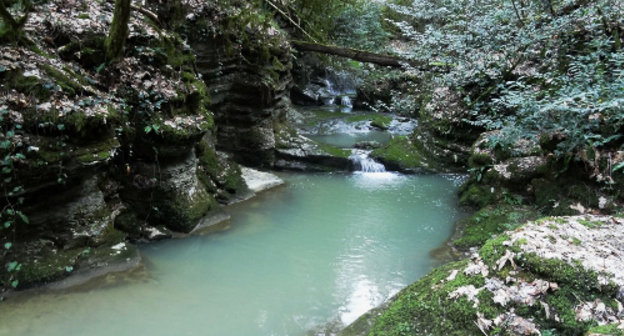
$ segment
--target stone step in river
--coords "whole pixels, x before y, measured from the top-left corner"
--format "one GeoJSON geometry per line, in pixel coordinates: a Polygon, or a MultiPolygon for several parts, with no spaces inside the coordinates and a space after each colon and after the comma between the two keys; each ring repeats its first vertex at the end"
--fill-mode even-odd
{"type": "Polygon", "coordinates": [[[146,266],[144,271],[103,279],[81,288],[63,292],[48,292],[14,298],[0,304],[0,335],[23,336],[39,335],[54,336],[86,335],[149,336],[191,335],[216,336],[309,335],[311,330],[322,330],[324,325],[349,324],[361,314],[386,300],[402,288],[425,274],[439,262],[430,256],[431,250],[441,245],[452,232],[453,224],[462,214],[456,204],[457,176],[403,176],[390,173],[357,173],[353,174],[281,174],[287,184],[226,210],[232,215],[231,229],[220,233],[160,242],[141,247],[146,266]]]}

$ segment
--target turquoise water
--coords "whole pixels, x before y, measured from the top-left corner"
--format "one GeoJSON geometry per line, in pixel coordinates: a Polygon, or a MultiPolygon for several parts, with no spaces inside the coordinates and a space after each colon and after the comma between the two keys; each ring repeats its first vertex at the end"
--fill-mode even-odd
{"type": "Polygon", "coordinates": [[[313,135],[306,135],[310,138],[316,141],[342,148],[353,148],[356,143],[364,141],[375,141],[382,145],[387,144],[392,139],[392,135],[387,132],[381,131],[367,131],[369,132],[364,132],[348,134],[340,133],[335,134],[313,135]]]}
{"type": "Polygon", "coordinates": [[[44,335],[48,336],[89,335],[210,335],[229,336],[278,335],[305,335],[324,326],[347,324],[369,309],[383,302],[402,288],[425,274],[437,263],[428,253],[451,235],[453,222],[462,216],[456,205],[457,178],[450,176],[404,176],[382,173],[376,174],[283,175],[288,184],[228,210],[232,216],[231,229],[222,233],[161,242],[141,247],[147,266],[146,271],[128,277],[120,283],[101,281],[98,285],[66,293],[50,293],[16,299],[0,304],[0,335],[44,335]]]}

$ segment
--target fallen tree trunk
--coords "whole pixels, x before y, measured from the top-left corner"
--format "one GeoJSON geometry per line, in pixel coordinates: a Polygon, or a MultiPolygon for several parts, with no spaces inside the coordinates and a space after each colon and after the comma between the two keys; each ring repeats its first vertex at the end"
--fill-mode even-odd
{"type": "Polygon", "coordinates": [[[360,50],[349,48],[298,41],[291,41],[291,43],[296,50],[303,51],[316,52],[333,55],[344,57],[362,62],[378,64],[378,65],[394,67],[401,67],[405,65],[410,65],[417,68],[432,68],[432,65],[426,65],[419,62],[396,56],[378,54],[360,50]]]}

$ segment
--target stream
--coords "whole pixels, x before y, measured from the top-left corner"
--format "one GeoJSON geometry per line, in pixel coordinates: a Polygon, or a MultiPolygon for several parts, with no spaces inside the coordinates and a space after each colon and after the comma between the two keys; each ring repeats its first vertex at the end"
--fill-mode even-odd
{"type": "MultiPolygon", "coordinates": [[[[189,335],[242,336],[249,335],[323,335],[354,321],[357,317],[388,299],[406,286],[424,275],[439,263],[429,252],[440,246],[452,233],[453,223],[463,215],[457,204],[456,193],[463,176],[455,175],[421,175],[407,176],[383,171],[383,166],[372,162],[371,172],[307,174],[279,173],[286,184],[243,203],[226,208],[232,217],[230,230],[209,235],[170,240],[141,246],[145,267],[133,273],[107,276],[76,289],[21,296],[0,304],[0,335],[24,336],[37,335],[56,336],[79,335],[148,335],[152,336],[189,335]]],[[[325,134],[318,137],[332,144],[347,147],[360,140],[387,140],[381,132],[355,134],[325,134]]],[[[360,153],[359,160],[367,160],[366,153],[360,153]]]]}

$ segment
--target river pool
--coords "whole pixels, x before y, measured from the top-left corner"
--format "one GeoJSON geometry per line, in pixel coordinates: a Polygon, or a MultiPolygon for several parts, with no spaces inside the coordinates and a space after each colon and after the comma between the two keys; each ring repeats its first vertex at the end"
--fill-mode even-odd
{"type": "Polygon", "coordinates": [[[403,176],[391,173],[356,173],[352,174],[280,174],[287,184],[249,201],[227,208],[232,217],[230,230],[214,234],[160,242],[141,246],[141,252],[145,261],[145,270],[120,277],[105,278],[81,289],[19,297],[0,304],[0,335],[39,335],[54,336],[85,335],[151,335],[213,335],[217,336],[304,335],[319,333],[329,326],[347,325],[369,309],[382,303],[402,288],[425,274],[439,262],[429,255],[431,250],[441,245],[451,235],[454,222],[463,215],[457,204],[456,193],[461,177],[452,175],[403,176]]]}

